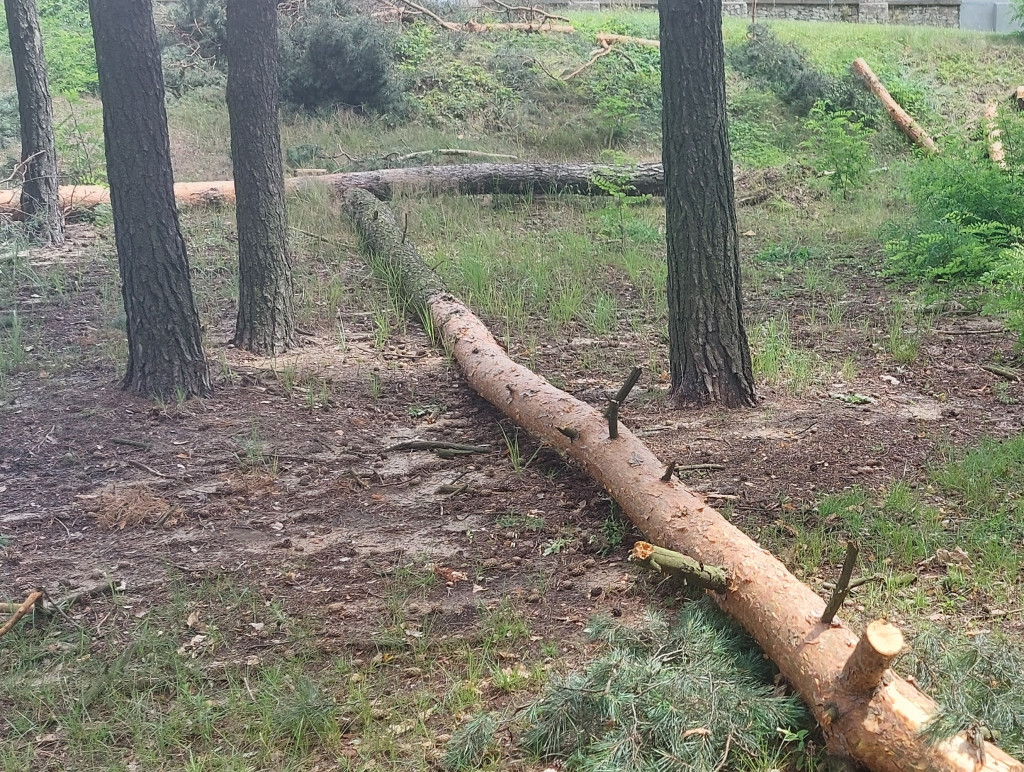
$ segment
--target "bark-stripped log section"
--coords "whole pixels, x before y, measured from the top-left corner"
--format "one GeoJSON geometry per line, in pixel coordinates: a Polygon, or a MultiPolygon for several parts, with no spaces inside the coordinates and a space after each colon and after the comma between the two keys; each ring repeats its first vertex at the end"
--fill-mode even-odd
{"type": "MultiPolygon", "coordinates": [[[[380,198],[389,199],[399,193],[464,194],[540,194],[559,193],[593,195],[607,195],[607,190],[595,184],[595,178],[611,179],[635,195],[664,195],[664,177],[661,163],[645,163],[629,166],[598,164],[574,164],[481,163],[413,167],[290,178],[286,181],[286,190],[292,192],[323,184],[339,192],[352,188],[365,189],[380,198]]],[[[229,181],[217,181],[176,183],[175,198],[182,206],[203,206],[232,203],[235,199],[234,183],[229,181]]],[[[85,209],[109,203],[109,189],[99,186],[62,186],[60,190],[62,207],[85,209]]],[[[18,216],[20,190],[0,190],[0,213],[18,216]]]]}
{"type": "Polygon", "coordinates": [[[342,197],[345,209],[355,220],[367,250],[393,276],[399,277],[401,290],[422,315],[427,313],[473,389],[536,437],[576,461],[617,500],[623,511],[654,542],[726,571],[730,580],[727,592],[713,595],[722,608],[746,628],[809,704],[824,729],[834,752],[852,757],[878,772],[1024,772],[1024,766],[991,744],[984,745],[984,757],[963,733],[932,745],[919,734],[936,712],[936,703],[898,676],[868,694],[848,690],[841,676],[859,638],[841,623],[822,624],[819,620],[826,603],[791,574],[784,565],[721,516],[698,495],[675,480],[661,481],[664,465],[636,436],[621,426],[618,439],[609,440],[607,423],[601,412],[558,389],[533,372],[510,359],[484,325],[464,304],[448,293],[439,277],[426,266],[387,206],[366,193],[352,189],[342,197]],[[563,432],[571,427],[572,439],[563,432]]]}
{"type": "Polygon", "coordinates": [[[908,138],[928,153],[937,153],[938,149],[933,140],[917,122],[898,104],[863,58],[858,58],[853,62],[852,67],[853,72],[862,78],[884,107],[892,119],[908,138]]]}

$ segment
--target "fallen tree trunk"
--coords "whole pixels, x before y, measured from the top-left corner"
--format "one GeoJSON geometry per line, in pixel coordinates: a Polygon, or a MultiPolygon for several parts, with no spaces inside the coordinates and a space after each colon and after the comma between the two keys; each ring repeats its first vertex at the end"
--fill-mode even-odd
{"type": "Polygon", "coordinates": [[[991,744],[979,748],[963,733],[932,744],[920,732],[936,714],[936,703],[886,667],[892,655],[889,635],[879,649],[877,636],[869,636],[858,650],[859,637],[840,622],[820,623],[825,602],[798,580],[778,561],[673,477],[663,480],[663,463],[634,435],[622,426],[616,439],[610,439],[606,417],[589,405],[560,390],[509,357],[478,318],[445,288],[443,282],[422,260],[387,206],[359,190],[346,191],[342,206],[354,218],[366,248],[385,265],[407,300],[429,317],[476,392],[538,438],[576,461],[616,499],[623,511],[653,542],[724,570],[728,577],[728,590],[712,594],[721,607],[749,631],[810,706],[828,738],[831,751],[858,760],[878,772],[1024,772],[1024,766],[991,744]]]}
{"type": "Polygon", "coordinates": [[[617,34],[605,33],[598,33],[596,36],[596,41],[599,45],[608,46],[618,43],[639,45],[660,48],[660,41],[655,39],[649,39],[617,34]]]}
{"type": "Polygon", "coordinates": [[[880,101],[895,123],[909,139],[929,153],[937,153],[938,149],[931,137],[925,131],[894,99],[863,58],[858,58],[853,62],[852,67],[853,72],[863,78],[869,88],[880,101]]]}
{"type": "Polygon", "coordinates": [[[999,129],[997,120],[998,114],[998,103],[993,100],[987,104],[984,114],[988,147],[988,154],[990,158],[995,164],[1001,168],[1006,168],[1005,153],[1001,138],[1001,130],[999,129]]]}
{"type": "MultiPolygon", "coordinates": [[[[479,163],[398,168],[291,178],[286,180],[286,191],[297,191],[317,185],[325,185],[340,193],[351,188],[365,189],[380,198],[389,199],[399,192],[413,192],[465,194],[528,194],[571,193],[587,195],[605,195],[607,190],[594,183],[596,178],[609,179],[636,195],[663,195],[664,177],[661,163],[647,163],[630,166],[579,163],[573,164],[479,163]]],[[[181,206],[207,206],[234,202],[234,182],[228,181],[188,182],[175,184],[175,198],[181,206]]],[[[109,189],[99,186],[61,186],[61,205],[66,209],[85,209],[109,203],[109,189]]],[[[0,190],[0,213],[20,217],[20,189],[0,190]]]]}

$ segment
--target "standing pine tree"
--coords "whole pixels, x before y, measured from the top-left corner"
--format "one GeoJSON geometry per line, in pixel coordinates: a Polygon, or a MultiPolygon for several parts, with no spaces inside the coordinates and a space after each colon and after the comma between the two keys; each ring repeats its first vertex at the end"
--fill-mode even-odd
{"type": "Polygon", "coordinates": [[[283,168],[278,118],[278,24],[276,0],[227,0],[227,40],[228,62],[227,96],[236,199],[236,212],[239,248],[239,297],[235,342],[239,347],[258,353],[279,353],[294,345],[293,288],[292,271],[287,250],[283,168]]]}
{"type": "Polygon", "coordinates": [[[20,206],[31,234],[35,239],[50,245],[64,244],[64,220],[60,199],[51,102],[36,0],[4,0],[8,30],[19,103],[22,155],[25,174],[20,206]]]}
{"type": "Polygon", "coordinates": [[[659,2],[663,104],[663,159],[665,178],[671,387],[677,405],[719,403],[729,407],[754,405],[755,398],[751,356],[742,317],[739,257],[731,156],[727,128],[721,0],[688,0],[659,2]]]}
{"type": "Polygon", "coordinates": [[[124,387],[145,396],[184,397],[208,394],[211,388],[208,367],[202,346],[198,314],[192,292],[185,244],[181,234],[174,194],[160,55],[151,0],[89,0],[102,101],[106,160],[125,310],[129,355],[124,387]]]}

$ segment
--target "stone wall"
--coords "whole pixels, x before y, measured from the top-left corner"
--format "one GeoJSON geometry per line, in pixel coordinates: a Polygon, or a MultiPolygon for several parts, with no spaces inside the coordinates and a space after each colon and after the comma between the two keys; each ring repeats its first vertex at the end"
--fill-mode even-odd
{"type": "MultiPolygon", "coordinates": [[[[885,24],[902,24],[925,25],[956,28],[960,26],[960,0],[759,0],[756,7],[758,20],[785,19],[885,24]]],[[[723,0],[723,13],[734,16],[749,16],[753,0],[723,0]]]]}

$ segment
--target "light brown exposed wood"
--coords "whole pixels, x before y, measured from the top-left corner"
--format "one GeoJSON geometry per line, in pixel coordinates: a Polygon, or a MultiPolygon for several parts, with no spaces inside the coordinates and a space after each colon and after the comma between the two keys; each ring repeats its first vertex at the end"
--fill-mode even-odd
{"type": "Polygon", "coordinates": [[[596,36],[596,41],[599,45],[608,46],[618,43],[640,45],[660,48],[660,41],[656,39],[648,39],[624,35],[605,33],[598,33],[596,36]]]}
{"type": "Polygon", "coordinates": [[[998,126],[998,106],[997,102],[993,100],[988,103],[984,112],[984,116],[986,123],[986,131],[988,146],[988,155],[992,161],[1002,168],[1006,168],[1005,153],[1001,139],[1001,131],[998,126]]]}
{"type": "MultiPolygon", "coordinates": [[[[286,191],[295,192],[311,186],[324,185],[340,192],[350,188],[362,188],[385,200],[400,192],[483,194],[499,193],[512,194],[579,193],[586,195],[605,195],[606,190],[594,184],[595,177],[611,177],[639,195],[663,195],[664,179],[661,163],[645,163],[634,166],[621,166],[601,164],[479,163],[400,168],[287,178],[286,191]]],[[[176,183],[174,189],[176,201],[183,206],[204,206],[234,203],[234,182],[227,180],[176,183]]],[[[109,189],[99,186],[61,186],[60,193],[64,209],[86,209],[110,202],[109,189]]],[[[0,213],[19,217],[20,190],[0,190],[0,213]]]]}
{"type": "Polygon", "coordinates": [[[667,576],[684,580],[689,584],[724,593],[728,586],[728,578],[725,571],[720,567],[703,564],[680,553],[642,541],[635,543],[629,556],[631,560],[647,566],[667,576]]]}
{"type": "Polygon", "coordinates": [[[863,58],[858,58],[853,62],[852,67],[853,72],[862,77],[870,89],[877,97],[896,124],[910,140],[929,153],[937,153],[938,149],[931,137],[925,131],[896,101],[891,95],[863,58]]]}
{"type": "Polygon", "coordinates": [[[11,617],[0,629],[0,638],[11,630],[21,619],[29,613],[36,604],[41,602],[44,594],[41,590],[36,590],[28,595],[26,599],[18,608],[11,617]]]}
{"type": "Polygon", "coordinates": [[[527,368],[511,360],[482,322],[460,301],[447,292],[439,277],[424,263],[386,205],[355,189],[344,194],[344,208],[354,217],[367,249],[398,278],[400,290],[418,311],[427,313],[473,389],[544,443],[573,459],[609,492],[650,541],[727,570],[730,585],[725,593],[713,595],[718,603],[753,636],[811,708],[827,735],[831,751],[856,759],[878,772],[1024,772],[1024,766],[991,744],[986,744],[982,761],[977,748],[965,734],[932,744],[919,735],[936,713],[935,702],[898,676],[869,694],[851,691],[841,679],[845,664],[858,643],[858,636],[839,621],[827,626],[818,621],[826,603],[791,574],[783,564],[719,514],[705,500],[676,480],[661,481],[664,464],[629,430],[621,426],[618,439],[609,439],[607,422],[598,410],[558,389],[527,368]]]}
{"type": "Polygon", "coordinates": [[[844,667],[842,678],[846,687],[853,693],[865,693],[873,691],[882,683],[883,675],[895,657],[901,653],[904,643],[903,635],[899,629],[883,620],[875,620],[870,623],[844,667]]]}

